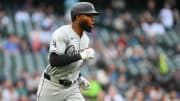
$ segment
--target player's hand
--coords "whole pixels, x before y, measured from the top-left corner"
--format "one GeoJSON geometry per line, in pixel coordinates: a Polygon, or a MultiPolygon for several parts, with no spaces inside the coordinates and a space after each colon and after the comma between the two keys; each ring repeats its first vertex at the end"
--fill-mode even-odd
{"type": "Polygon", "coordinates": [[[84,90],[88,90],[90,86],[90,85],[89,81],[85,78],[86,77],[80,76],[79,81],[80,88],[82,88],[84,90]]]}
{"type": "Polygon", "coordinates": [[[91,48],[87,48],[83,49],[83,50],[80,54],[82,59],[84,60],[93,59],[95,57],[95,53],[93,49],[91,48]]]}

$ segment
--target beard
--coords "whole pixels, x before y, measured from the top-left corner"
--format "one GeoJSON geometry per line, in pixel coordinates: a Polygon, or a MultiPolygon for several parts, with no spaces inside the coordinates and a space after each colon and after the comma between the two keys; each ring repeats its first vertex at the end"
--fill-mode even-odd
{"type": "Polygon", "coordinates": [[[87,21],[81,21],[80,24],[81,29],[88,32],[91,32],[92,28],[90,25],[88,25],[87,21]]]}

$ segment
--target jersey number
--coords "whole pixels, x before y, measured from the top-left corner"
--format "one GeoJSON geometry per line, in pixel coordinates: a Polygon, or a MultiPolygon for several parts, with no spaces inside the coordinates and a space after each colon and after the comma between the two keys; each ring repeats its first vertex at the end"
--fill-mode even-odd
{"type": "Polygon", "coordinates": [[[56,41],[53,41],[52,44],[56,49],[56,41]]]}

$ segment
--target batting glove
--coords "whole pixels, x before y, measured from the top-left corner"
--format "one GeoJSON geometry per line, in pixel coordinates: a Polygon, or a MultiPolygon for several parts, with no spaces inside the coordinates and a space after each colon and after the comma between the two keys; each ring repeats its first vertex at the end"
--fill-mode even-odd
{"type": "Polygon", "coordinates": [[[84,90],[88,90],[90,86],[90,85],[89,81],[85,78],[86,77],[80,76],[79,81],[80,88],[82,88],[84,90]]]}
{"type": "Polygon", "coordinates": [[[83,50],[80,54],[82,59],[85,60],[92,59],[96,56],[95,55],[94,53],[95,53],[93,49],[91,48],[87,48],[83,49],[83,50]]]}

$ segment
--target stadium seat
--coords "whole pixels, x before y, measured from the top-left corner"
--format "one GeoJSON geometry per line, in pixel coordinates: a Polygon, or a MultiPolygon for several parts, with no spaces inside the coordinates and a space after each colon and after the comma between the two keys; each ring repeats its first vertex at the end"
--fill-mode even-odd
{"type": "Polygon", "coordinates": [[[165,42],[167,46],[172,47],[173,45],[173,40],[172,42],[173,38],[172,40],[169,34],[170,33],[165,33],[167,34],[163,35],[164,41],[165,42]]]}
{"type": "Polygon", "coordinates": [[[24,68],[22,56],[24,56],[20,54],[22,53],[18,53],[13,55],[14,57],[15,66],[14,64],[15,67],[12,68],[17,68],[13,71],[16,73],[14,73],[16,77],[19,77],[21,72],[22,72],[23,68],[24,68]]]}
{"type": "Polygon", "coordinates": [[[44,64],[42,55],[39,53],[33,53],[34,58],[36,62],[36,70],[40,71],[41,73],[45,68],[45,64],[44,64]]]}
{"type": "Polygon", "coordinates": [[[145,75],[149,73],[150,71],[150,65],[148,64],[151,64],[147,62],[149,61],[144,61],[142,62],[137,64],[138,69],[140,74],[145,75]]]}
{"type": "Polygon", "coordinates": [[[10,17],[7,27],[7,33],[10,34],[14,34],[15,32],[15,28],[13,26],[13,22],[11,18],[10,17]]]}
{"type": "Polygon", "coordinates": [[[170,31],[169,34],[172,38],[172,40],[175,42],[172,44],[176,45],[178,42],[179,38],[177,37],[179,37],[176,32],[172,31],[170,31]]]}
{"type": "Polygon", "coordinates": [[[4,57],[2,51],[0,49],[0,74],[3,74],[3,67],[2,69],[3,65],[4,60],[3,62],[4,57]]]}
{"type": "Polygon", "coordinates": [[[175,60],[174,58],[174,62],[176,65],[177,69],[180,69],[180,58],[176,58],[175,60]]]}
{"type": "Polygon", "coordinates": [[[23,37],[25,32],[24,29],[25,31],[24,27],[24,23],[22,22],[16,22],[16,33],[20,36],[22,37],[22,35],[23,37]]]}
{"type": "Polygon", "coordinates": [[[26,66],[25,64],[26,68],[27,66],[27,71],[32,75],[34,73],[35,69],[34,66],[35,68],[35,64],[33,60],[32,53],[27,52],[27,53],[24,54],[26,66]]]}
{"type": "Polygon", "coordinates": [[[128,67],[128,71],[132,76],[136,76],[140,73],[139,72],[137,68],[136,65],[130,62],[127,62],[126,65],[127,69],[128,67]]]}
{"type": "Polygon", "coordinates": [[[13,79],[12,76],[13,78],[11,71],[13,68],[12,58],[10,54],[6,52],[4,54],[4,60],[3,58],[4,63],[3,70],[4,74],[8,79],[12,80],[13,79]]]}

